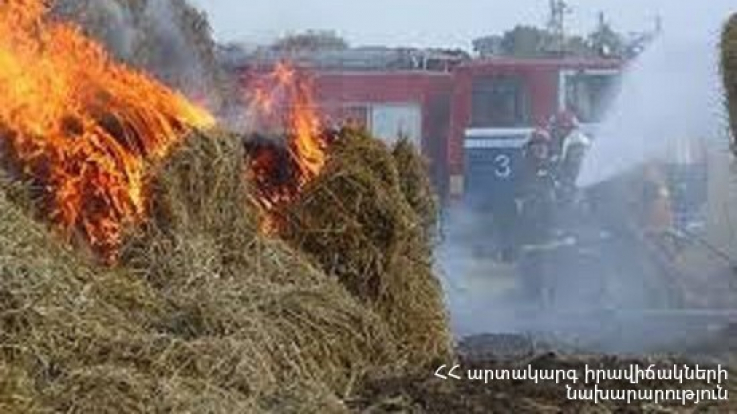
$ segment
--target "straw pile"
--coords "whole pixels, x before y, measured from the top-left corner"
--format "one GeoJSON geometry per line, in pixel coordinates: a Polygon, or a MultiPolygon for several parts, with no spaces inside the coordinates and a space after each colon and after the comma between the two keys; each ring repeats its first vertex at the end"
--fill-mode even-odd
{"type": "Polygon", "coordinates": [[[418,215],[429,235],[434,236],[433,228],[436,226],[438,217],[438,201],[430,179],[429,170],[430,172],[429,161],[422,156],[408,139],[403,138],[396,143],[393,149],[393,156],[397,166],[401,188],[409,204],[418,215]]]}
{"type": "Polygon", "coordinates": [[[723,33],[722,40],[722,70],[728,101],[729,111],[731,122],[731,127],[733,134],[733,149],[737,154],[737,143],[736,139],[737,131],[737,14],[734,14],[727,24],[723,33]]]}
{"type": "Polygon", "coordinates": [[[43,404],[47,401],[54,401],[55,407],[62,411],[78,393],[58,396],[63,384],[70,384],[90,366],[119,357],[129,350],[119,346],[122,338],[137,338],[142,332],[142,326],[135,321],[158,314],[159,309],[143,283],[123,273],[94,271],[71,252],[56,242],[46,228],[34,222],[9,202],[3,189],[0,193],[0,272],[3,282],[0,286],[0,365],[9,375],[0,387],[2,405],[25,404],[43,404]],[[30,402],[27,396],[36,396],[30,402]]]}
{"type": "Polygon", "coordinates": [[[422,366],[449,354],[450,342],[440,287],[432,272],[431,235],[434,207],[427,181],[418,178],[424,175],[411,173],[416,168],[422,168],[419,156],[402,142],[393,152],[382,143],[369,137],[365,132],[345,129],[340,134],[341,138],[332,146],[328,163],[321,175],[305,189],[300,199],[288,208],[285,214],[282,236],[298,249],[307,253],[328,274],[335,275],[352,294],[380,315],[387,323],[399,346],[399,354],[406,363],[422,366]],[[404,163],[400,169],[395,156],[404,163]]]}
{"type": "MultiPolygon", "coordinates": [[[[218,132],[192,135],[153,175],[150,222],[130,234],[119,269],[102,269],[60,243],[45,226],[32,220],[24,209],[8,199],[23,193],[4,184],[0,188],[0,380],[0,412],[128,413],[133,412],[345,412],[342,399],[354,394],[365,372],[397,368],[401,360],[425,361],[448,352],[447,335],[438,286],[430,272],[429,247],[423,245],[421,221],[401,193],[399,175],[389,150],[362,135],[340,145],[330,171],[293,211],[313,214],[306,224],[322,225],[311,200],[340,185],[349,191],[321,210],[331,210],[340,223],[354,225],[358,233],[327,236],[333,254],[346,267],[327,274],[283,241],[264,238],[257,232],[258,214],[251,210],[247,183],[243,178],[244,154],[238,138],[218,132]],[[364,197],[364,201],[350,207],[348,197],[364,197]],[[358,162],[377,161],[369,167],[358,168],[358,162]],[[368,264],[365,274],[355,271],[368,264]]],[[[309,235],[331,233],[329,225],[303,230],[305,247],[311,247],[309,235]]]]}
{"type": "MultiPolygon", "coordinates": [[[[327,383],[334,389],[346,387],[352,375],[367,367],[392,361],[393,350],[380,320],[353,300],[341,286],[305,261],[301,255],[279,241],[262,238],[257,231],[257,214],[249,209],[249,194],[244,175],[244,156],[240,139],[226,134],[207,137],[195,135],[171,158],[160,172],[154,190],[153,220],[134,238],[124,254],[128,266],[140,277],[151,282],[168,300],[176,312],[168,312],[161,325],[171,334],[197,340],[214,338],[238,344],[239,358],[254,358],[243,363],[224,365],[223,381],[241,380],[243,389],[266,388],[298,377],[327,383]],[[238,365],[245,371],[235,378],[230,370],[238,365]],[[259,378],[264,384],[255,384],[253,378],[259,378]]],[[[216,350],[222,344],[211,343],[216,350]]]]}

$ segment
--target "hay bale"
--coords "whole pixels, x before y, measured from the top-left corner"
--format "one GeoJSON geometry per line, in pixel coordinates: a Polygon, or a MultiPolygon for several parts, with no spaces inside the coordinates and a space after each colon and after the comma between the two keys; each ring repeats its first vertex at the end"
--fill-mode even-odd
{"type": "Polygon", "coordinates": [[[37,398],[31,378],[22,370],[5,364],[0,359],[0,412],[7,413],[38,413],[42,412],[40,407],[36,404],[37,398]]]}
{"type": "Polygon", "coordinates": [[[227,134],[212,133],[208,135],[192,134],[162,167],[153,186],[152,219],[130,242],[123,254],[125,265],[158,288],[174,310],[161,324],[168,333],[198,346],[197,358],[225,359],[228,363],[211,373],[213,383],[222,387],[236,387],[254,395],[264,395],[278,385],[295,377],[325,383],[334,391],[342,390],[354,374],[373,366],[390,363],[394,357],[393,344],[381,319],[354,300],[334,279],[329,278],[283,242],[264,238],[259,234],[257,216],[253,209],[244,175],[245,159],[241,139],[227,134]]]}
{"type": "MultiPolygon", "coordinates": [[[[322,219],[313,210],[331,210],[307,203],[308,198],[323,199],[326,206],[346,206],[337,222],[354,226],[357,232],[327,237],[344,258],[345,269],[327,274],[286,242],[260,236],[257,217],[244,176],[244,153],[239,138],[214,132],[192,134],[153,175],[150,220],[127,236],[120,268],[106,269],[76,254],[26,213],[23,188],[11,188],[12,180],[0,180],[0,351],[0,401],[0,407],[8,411],[49,412],[346,412],[340,399],[351,394],[366,371],[396,368],[399,361],[423,362],[448,352],[447,330],[437,282],[432,275],[429,250],[421,221],[403,196],[400,177],[388,148],[366,137],[357,137],[337,146],[350,164],[337,163],[309,190],[301,204],[309,223],[322,219]],[[20,205],[9,200],[8,193],[19,194],[20,205]],[[347,189],[336,204],[333,191],[347,189]],[[360,277],[372,282],[362,287],[360,277]],[[347,245],[359,250],[339,250],[347,245]],[[373,268],[355,267],[373,263],[373,268]]],[[[322,268],[328,268],[326,259],[310,251],[322,268]]],[[[315,247],[313,232],[305,246],[315,247]]]]}
{"type": "Polygon", "coordinates": [[[361,131],[345,130],[332,148],[328,164],[319,177],[306,188],[300,199],[287,209],[284,215],[281,235],[298,249],[309,254],[326,273],[336,275],[355,297],[375,310],[388,324],[397,343],[403,360],[415,365],[423,365],[449,354],[450,339],[440,286],[432,271],[432,253],[425,225],[406,198],[402,190],[400,175],[391,152],[384,144],[361,131]]]}
{"type": "Polygon", "coordinates": [[[429,176],[429,162],[407,138],[401,138],[395,145],[392,152],[398,171],[401,188],[409,204],[422,221],[428,232],[432,234],[438,219],[438,201],[429,176]]]}
{"type": "Polygon", "coordinates": [[[732,143],[733,149],[737,154],[737,121],[737,14],[734,14],[728,22],[723,32],[721,45],[722,51],[722,71],[728,102],[728,109],[730,117],[733,140],[732,143]]]}

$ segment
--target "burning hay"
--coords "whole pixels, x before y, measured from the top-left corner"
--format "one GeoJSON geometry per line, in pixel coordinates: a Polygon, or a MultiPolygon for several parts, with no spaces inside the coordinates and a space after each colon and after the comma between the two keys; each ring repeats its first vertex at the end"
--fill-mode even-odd
{"type": "Polygon", "coordinates": [[[140,275],[162,289],[177,310],[164,324],[176,334],[194,338],[236,336],[241,341],[247,340],[252,348],[249,354],[259,356],[260,376],[266,383],[288,379],[300,372],[303,377],[315,373],[315,379],[337,386],[347,383],[346,373],[388,361],[394,353],[382,323],[376,316],[362,308],[334,281],[306,262],[299,254],[280,242],[263,238],[258,232],[243,175],[245,158],[240,140],[228,135],[211,137],[194,135],[174,154],[160,173],[156,186],[152,220],[144,231],[126,251],[126,262],[140,275]]]}
{"type": "Polygon", "coordinates": [[[733,136],[733,148],[737,153],[737,141],[734,140],[737,135],[737,13],[729,21],[723,33],[722,40],[722,70],[728,101],[729,112],[731,121],[733,136]]]}
{"type": "MultiPolygon", "coordinates": [[[[249,97],[249,119],[263,130],[270,131],[272,135],[253,134],[245,141],[249,158],[248,179],[254,183],[257,194],[257,202],[264,211],[268,213],[295,199],[305,186],[309,182],[319,175],[325,164],[325,149],[332,139],[331,132],[325,129],[312,96],[311,79],[287,64],[279,64],[272,73],[257,76],[251,81],[249,97]]],[[[264,227],[273,227],[271,222],[264,227]]]]}
{"type": "Polygon", "coordinates": [[[390,370],[408,362],[423,364],[449,353],[449,338],[438,284],[431,273],[430,231],[434,209],[415,154],[398,146],[393,155],[382,143],[355,131],[343,130],[327,164],[321,125],[309,97],[289,71],[278,71],[275,78],[295,109],[285,118],[289,169],[286,193],[277,183],[266,189],[256,180],[241,137],[213,130],[214,118],[148,76],[113,62],[100,46],[84,37],[77,28],[48,18],[41,0],[12,0],[0,12],[0,173],[0,211],[0,412],[316,412],[345,412],[341,399],[352,394],[367,372],[390,370]],[[275,218],[281,240],[264,236],[264,220],[275,218]],[[90,246],[93,256],[74,250],[70,247],[90,246]],[[33,219],[49,218],[54,232],[33,219]],[[397,161],[415,173],[398,173],[397,161]],[[102,256],[106,266],[91,258],[102,256]]]}
{"type": "MultiPolygon", "coordinates": [[[[422,365],[449,353],[449,337],[440,287],[432,272],[431,249],[428,240],[429,223],[432,198],[419,198],[416,194],[429,194],[426,188],[404,194],[402,187],[424,185],[420,180],[402,179],[391,151],[382,143],[367,136],[364,132],[345,129],[331,149],[329,160],[322,174],[306,187],[299,199],[287,209],[281,234],[293,245],[309,254],[327,273],[336,275],[351,293],[372,308],[386,320],[400,347],[400,353],[410,363],[422,365]],[[428,215],[422,218],[414,209],[428,215]]],[[[400,154],[405,150],[399,147],[395,153],[400,154]]]]}
{"type": "Polygon", "coordinates": [[[75,27],[48,19],[44,3],[34,0],[22,1],[16,0],[0,8],[0,97],[3,103],[0,107],[0,164],[35,182],[42,191],[48,208],[45,212],[68,236],[81,235],[96,250],[111,260],[121,240],[121,233],[124,227],[141,219],[144,214],[146,164],[164,156],[181,135],[193,127],[206,127],[215,123],[210,115],[192,105],[181,96],[159,84],[144,74],[114,63],[98,45],[82,36],[75,27]]]}
{"type": "MultiPolygon", "coordinates": [[[[343,234],[327,238],[336,255],[346,255],[342,268],[327,266],[326,258],[309,251],[333,276],[329,276],[283,242],[260,236],[256,210],[244,177],[245,157],[240,139],[224,133],[191,134],[156,172],[150,203],[151,219],[128,237],[119,269],[107,270],[87,263],[54,239],[43,226],[34,222],[6,198],[7,186],[0,193],[0,270],[4,282],[0,287],[0,368],[12,376],[0,385],[0,405],[70,412],[161,412],[180,411],[235,412],[242,411],[343,412],[341,398],[353,393],[364,374],[409,361],[423,364],[448,352],[448,339],[439,291],[430,271],[429,253],[421,221],[405,200],[391,153],[380,142],[346,130],[325,175],[314,182],[288,217],[302,212],[311,218],[304,236],[329,230],[308,200],[345,188],[347,196],[369,197],[351,208],[345,198],[325,204],[337,208],[338,225],[354,224],[355,235],[343,234]],[[372,166],[361,168],[359,162],[374,160],[372,166]],[[373,216],[379,225],[366,222],[373,216]]],[[[315,238],[305,237],[302,246],[315,249],[315,238]]]]}
{"type": "Polygon", "coordinates": [[[303,410],[313,406],[312,412],[341,412],[339,397],[345,396],[365,371],[392,364],[396,359],[395,341],[381,317],[357,302],[337,281],[314,268],[297,253],[279,241],[265,239],[258,233],[242,175],[244,159],[240,142],[230,135],[192,135],[157,174],[152,209],[154,216],[123,249],[123,269],[107,270],[86,264],[8,201],[4,191],[0,193],[0,272],[4,280],[0,288],[0,368],[14,376],[0,384],[0,404],[36,404],[52,411],[75,412],[225,412],[303,410]]]}

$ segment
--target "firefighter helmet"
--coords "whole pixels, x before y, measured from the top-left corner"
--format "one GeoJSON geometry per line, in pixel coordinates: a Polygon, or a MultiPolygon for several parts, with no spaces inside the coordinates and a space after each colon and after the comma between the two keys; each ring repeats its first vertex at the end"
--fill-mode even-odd
{"type": "Polygon", "coordinates": [[[544,159],[549,157],[552,143],[551,135],[545,130],[541,128],[536,128],[531,134],[525,146],[525,156],[532,157],[538,159],[544,159]]]}
{"type": "Polygon", "coordinates": [[[553,127],[559,130],[565,131],[569,132],[579,127],[580,125],[579,121],[575,114],[571,111],[566,109],[559,112],[554,116],[552,121],[553,127]]]}
{"type": "Polygon", "coordinates": [[[531,134],[527,143],[527,147],[536,144],[541,144],[550,145],[552,141],[550,134],[544,129],[540,128],[536,128],[531,134]]]}

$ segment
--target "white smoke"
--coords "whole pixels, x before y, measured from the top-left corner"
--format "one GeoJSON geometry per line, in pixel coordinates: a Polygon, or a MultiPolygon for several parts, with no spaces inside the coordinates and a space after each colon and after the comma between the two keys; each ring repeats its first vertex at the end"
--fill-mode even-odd
{"type": "MultiPolygon", "coordinates": [[[[648,160],[665,157],[674,140],[703,140],[707,144],[712,144],[715,139],[723,138],[724,122],[723,91],[719,74],[718,47],[720,28],[728,14],[719,7],[719,12],[704,16],[700,9],[693,8],[693,13],[701,17],[686,27],[667,26],[664,32],[645,53],[628,67],[624,75],[621,92],[597,133],[597,139],[583,166],[579,183],[585,186],[601,182],[627,171],[648,160]]],[[[683,3],[684,10],[695,6],[683,3]]]]}
{"type": "Polygon", "coordinates": [[[488,213],[454,224],[453,232],[462,234],[449,240],[440,248],[439,259],[454,331],[458,337],[483,333],[506,333],[551,332],[578,339],[587,350],[637,353],[652,349],[680,350],[680,344],[703,335],[703,323],[686,318],[679,311],[680,282],[689,288],[699,284],[711,287],[696,294],[713,308],[729,301],[729,274],[712,273],[704,268],[695,273],[673,274],[661,268],[662,261],[624,230],[618,235],[618,225],[634,214],[626,203],[616,204],[634,192],[620,176],[649,160],[670,156],[674,141],[694,138],[710,145],[725,139],[726,122],[718,58],[718,46],[722,23],[737,6],[726,1],[716,0],[705,5],[691,1],[673,2],[665,21],[665,32],[641,57],[626,68],[621,89],[597,134],[597,139],[583,167],[581,182],[594,190],[595,185],[616,178],[612,183],[619,184],[603,203],[617,209],[604,217],[595,216],[590,228],[610,231],[609,237],[595,243],[597,235],[577,234],[579,251],[565,256],[555,253],[545,264],[545,273],[551,275],[550,286],[558,292],[556,300],[542,309],[534,309],[539,305],[524,297],[515,297],[508,284],[521,285],[526,274],[518,268],[499,265],[488,253],[474,254],[477,246],[492,243],[492,236],[475,240],[464,233],[476,231],[490,218],[488,213]]]}
{"type": "Polygon", "coordinates": [[[183,10],[181,6],[175,10],[172,0],[148,0],[143,15],[145,23],[143,29],[148,29],[149,44],[156,49],[156,53],[152,55],[154,66],[162,72],[165,77],[176,78],[196,90],[205,88],[200,83],[207,78],[201,59],[194,45],[194,39],[188,39],[181,26],[185,20],[181,14],[183,10]]]}

